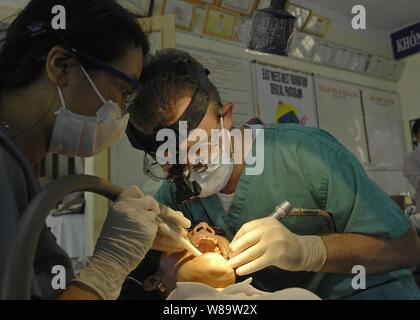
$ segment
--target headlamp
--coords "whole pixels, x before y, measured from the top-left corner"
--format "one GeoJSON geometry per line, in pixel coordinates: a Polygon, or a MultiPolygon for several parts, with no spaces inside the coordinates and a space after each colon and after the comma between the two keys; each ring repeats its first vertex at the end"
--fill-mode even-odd
{"type": "MultiPolygon", "coordinates": [[[[197,87],[190,103],[181,117],[174,123],[167,126],[160,126],[155,128],[149,133],[145,133],[139,125],[138,127],[134,121],[130,119],[126,132],[132,146],[137,149],[141,150],[156,158],[157,151],[164,142],[157,140],[157,135],[160,130],[165,129],[173,130],[178,139],[180,135],[179,128],[179,124],[182,120],[187,123],[188,130],[193,130],[197,128],[202,121],[206,114],[210,105],[211,99],[209,92],[213,86],[208,77],[210,73],[207,69],[203,68],[197,70],[197,66],[192,64],[192,61],[188,59],[178,59],[173,63],[173,67],[177,75],[189,73],[195,73],[198,80],[197,87]]],[[[178,164],[179,160],[179,146],[177,146],[177,152],[176,156],[177,164],[170,165],[168,179],[176,185],[176,200],[180,204],[198,197],[201,191],[201,187],[195,182],[189,180],[192,168],[186,164],[178,164]]],[[[200,170],[200,165],[197,165],[197,170],[200,170]]],[[[130,111],[135,113],[135,110],[130,111]]]]}

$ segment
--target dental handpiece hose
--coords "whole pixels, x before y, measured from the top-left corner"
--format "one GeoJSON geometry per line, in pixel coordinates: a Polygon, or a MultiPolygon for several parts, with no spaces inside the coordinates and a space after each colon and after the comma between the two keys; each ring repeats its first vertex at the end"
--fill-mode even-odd
{"type": "Polygon", "coordinates": [[[336,233],[337,229],[331,214],[324,210],[316,209],[312,209],[294,208],[290,202],[286,201],[280,205],[276,207],[274,211],[270,216],[276,219],[280,222],[284,218],[288,216],[319,216],[324,218],[327,220],[329,228],[336,233]]]}

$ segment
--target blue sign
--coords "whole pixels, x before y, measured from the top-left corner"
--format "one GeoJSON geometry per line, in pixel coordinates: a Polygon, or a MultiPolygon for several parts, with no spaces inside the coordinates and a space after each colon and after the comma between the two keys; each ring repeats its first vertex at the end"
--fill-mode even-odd
{"type": "Polygon", "coordinates": [[[391,36],[395,59],[400,59],[414,54],[420,52],[420,22],[416,24],[391,34],[391,36]]]}

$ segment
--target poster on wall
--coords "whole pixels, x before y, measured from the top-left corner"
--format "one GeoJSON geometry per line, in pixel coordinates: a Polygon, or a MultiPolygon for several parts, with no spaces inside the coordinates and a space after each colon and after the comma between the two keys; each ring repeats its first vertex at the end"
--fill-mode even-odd
{"type": "Polygon", "coordinates": [[[268,66],[257,63],[255,65],[255,77],[257,92],[257,114],[262,121],[266,123],[299,123],[308,126],[317,127],[318,123],[316,113],[316,103],[315,99],[312,75],[297,72],[277,67],[268,66]]]}
{"type": "Polygon", "coordinates": [[[354,154],[362,164],[367,165],[371,164],[371,157],[369,151],[369,144],[367,139],[365,121],[361,104],[360,89],[358,86],[322,77],[318,77],[316,83],[316,89],[317,95],[319,124],[320,128],[326,130],[336,138],[354,154]]]}
{"type": "Polygon", "coordinates": [[[180,49],[186,50],[194,58],[210,71],[209,78],[218,90],[223,103],[233,103],[234,107],[233,112],[233,122],[235,126],[240,127],[251,119],[255,117],[254,99],[253,94],[251,78],[251,69],[250,62],[242,58],[217,53],[209,51],[205,51],[189,47],[181,47],[180,49]]]}
{"type": "Polygon", "coordinates": [[[395,169],[399,169],[403,166],[406,153],[399,102],[398,95],[393,92],[364,88],[362,90],[364,112],[366,119],[367,134],[369,141],[369,146],[371,157],[371,164],[377,168],[395,169]]]}

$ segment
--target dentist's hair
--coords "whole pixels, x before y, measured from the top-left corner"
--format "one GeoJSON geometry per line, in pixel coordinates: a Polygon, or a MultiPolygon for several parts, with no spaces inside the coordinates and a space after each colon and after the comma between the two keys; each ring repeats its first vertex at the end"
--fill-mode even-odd
{"type": "MultiPolygon", "coordinates": [[[[155,127],[168,125],[174,122],[174,118],[178,113],[178,101],[184,98],[191,97],[198,86],[200,74],[205,70],[203,66],[187,52],[179,49],[163,49],[148,57],[145,62],[140,80],[144,88],[142,94],[138,95],[130,109],[131,120],[135,123],[137,128],[143,128],[145,132],[149,131],[155,127]],[[183,67],[183,64],[188,64],[189,67],[183,67]]],[[[218,89],[211,83],[208,89],[210,101],[216,115],[217,109],[221,100],[218,89]]]]}
{"type": "MultiPolygon", "coordinates": [[[[146,35],[139,24],[136,16],[122,7],[114,0],[31,0],[25,8],[20,12],[7,29],[3,30],[6,34],[0,45],[0,91],[19,89],[29,85],[40,77],[44,71],[46,59],[50,50],[55,46],[60,45],[67,50],[69,46],[83,53],[91,55],[109,63],[115,62],[120,58],[131,48],[142,48],[145,57],[149,52],[149,43],[146,35]],[[54,30],[51,25],[54,14],[51,13],[54,6],[59,4],[66,9],[66,30],[54,30]]],[[[87,69],[96,70],[95,66],[86,61],[80,61],[87,69]]]]}

